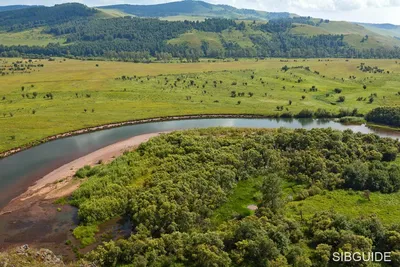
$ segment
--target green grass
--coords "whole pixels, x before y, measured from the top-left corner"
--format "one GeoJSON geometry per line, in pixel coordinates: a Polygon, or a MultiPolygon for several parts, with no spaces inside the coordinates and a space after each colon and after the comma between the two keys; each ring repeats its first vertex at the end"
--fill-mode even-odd
{"type": "Polygon", "coordinates": [[[223,50],[224,48],[217,33],[209,32],[204,32],[193,30],[193,31],[183,34],[177,38],[172,39],[167,42],[170,44],[179,44],[186,43],[191,47],[199,49],[201,49],[202,41],[205,41],[209,43],[209,45],[210,49],[217,50],[223,50]]]}
{"type": "Polygon", "coordinates": [[[61,44],[66,42],[66,38],[60,38],[52,36],[54,35],[42,33],[43,28],[36,28],[20,32],[0,32],[0,44],[8,46],[15,45],[28,45],[32,46],[34,45],[41,46],[45,46],[50,43],[61,43],[61,44]]]}
{"type": "Polygon", "coordinates": [[[377,215],[382,222],[388,225],[399,222],[400,214],[400,209],[398,208],[400,204],[400,192],[391,194],[371,193],[371,201],[366,200],[363,196],[363,192],[339,190],[327,191],[326,194],[317,195],[306,199],[302,201],[295,201],[289,202],[286,206],[286,210],[289,215],[298,219],[300,219],[300,211],[302,211],[304,219],[310,218],[317,212],[331,209],[339,213],[352,218],[356,218],[373,214],[377,215]]]}
{"type": "Polygon", "coordinates": [[[66,197],[62,197],[60,198],[55,200],[53,203],[57,205],[64,205],[68,204],[68,199],[66,197]]]}
{"type": "Polygon", "coordinates": [[[95,235],[99,230],[98,226],[95,225],[85,226],[82,225],[77,227],[73,230],[73,233],[74,237],[80,241],[82,247],[85,247],[96,242],[95,235]]]}
{"type": "Polygon", "coordinates": [[[259,114],[270,116],[283,113],[275,108],[280,105],[294,114],[305,108],[315,110],[321,107],[336,113],[342,108],[357,109],[364,114],[373,108],[385,105],[398,105],[400,101],[398,93],[400,86],[400,64],[396,64],[394,60],[355,60],[333,59],[328,62],[315,59],[283,62],[279,59],[255,60],[250,59],[226,62],[175,63],[165,64],[160,63],[142,64],[118,62],[66,60],[58,59],[54,61],[34,60],[32,64],[44,64],[44,67],[34,68],[27,71],[13,71],[8,69],[16,59],[0,59],[0,67],[5,66],[7,74],[0,77],[0,152],[30,143],[55,134],[108,123],[153,117],[198,114],[259,114]],[[356,68],[361,62],[389,70],[390,74],[372,74],[362,72],[356,68]],[[301,69],[291,69],[285,73],[280,70],[284,65],[293,66],[310,66],[311,72],[301,69]],[[372,104],[367,101],[357,101],[358,97],[368,98],[374,92],[378,96],[372,104]],[[115,80],[123,75],[143,77],[129,81],[115,80]],[[246,97],[230,97],[233,90],[246,93],[246,97]],[[345,102],[332,105],[340,95],[346,96],[345,102]],[[308,91],[313,85],[319,89],[316,93],[308,91]],[[333,93],[334,88],[342,88],[342,94],[333,93]],[[52,92],[53,100],[42,98],[52,92]],[[188,86],[190,79],[195,82],[197,86],[188,86]],[[21,94],[29,94],[31,98],[23,98],[21,94]],[[298,77],[302,77],[303,82],[297,84],[298,77]],[[247,92],[254,92],[253,98],[248,96],[247,92]],[[37,97],[32,100],[33,92],[37,92],[37,97]],[[355,75],[356,79],[349,79],[349,75],[355,75]],[[363,84],[367,84],[367,90],[362,89],[363,84]],[[217,87],[213,87],[213,81],[217,81],[217,87]],[[173,85],[178,77],[177,88],[173,85]],[[312,71],[320,71],[319,75],[312,71]],[[165,86],[165,78],[169,80],[165,86]],[[293,100],[290,106],[288,100],[293,100]]]}
{"type": "Polygon", "coordinates": [[[211,219],[211,220],[215,225],[219,225],[221,223],[230,219],[234,216],[238,216],[243,217],[253,214],[255,212],[248,209],[247,206],[253,204],[257,205],[257,200],[255,196],[259,189],[262,181],[261,176],[257,178],[250,178],[246,180],[239,181],[233,193],[229,196],[227,201],[220,207],[215,211],[211,219]]]}
{"type": "Polygon", "coordinates": [[[103,13],[100,14],[100,18],[102,15],[102,17],[109,18],[117,17],[134,16],[124,12],[117,9],[109,9],[95,8],[103,13]]]}
{"type": "Polygon", "coordinates": [[[221,33],[221,37],[227,42],[237,43],[240,46],[244,48],[247,47],[253,47],[253,44],[250,38],[249,39],[249,34],[245,33],[241,31],[233,30],[225,30],[221,33]]]}
{"type": "Polygon", "coordinates": [[[325,30],[322,28],[304,24],[295,24],[295,27],[290,30],[290,33],[295,34],[310,36],[312,36],[324,34],[329,34],[329,31],[325,30]]]}

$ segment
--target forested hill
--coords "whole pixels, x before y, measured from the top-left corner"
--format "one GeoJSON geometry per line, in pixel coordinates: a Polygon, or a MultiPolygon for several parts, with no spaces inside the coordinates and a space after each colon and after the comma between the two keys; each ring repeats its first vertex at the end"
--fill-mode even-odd
{"type": "Polygon", "coordinates": [[[320,57],[400,58],[400,40],[373,32],[360,25],[347,22],[338,22],[308,17],[291,17],[288,13],[280,18],[274,18],[277,14],[247,10],[241,10],[227,6],[213,5],[198,1],[186,1],[142,7],[135,8],[137,16],[163,15],[163,19],[126,16],[129,10],[105,9],[96,9],[75,3],[58,5],[51,7],[32,7],[13,11],[0,12],[0,57],[35,56],[102,57],[106,59],[148,62],[152,59],[168,60],[173,57],[188,61],[196,61],[200,58],[226,58],[301,57],[305,58],[320,57]],[[240,14],[254,14],[269,17],[269,21],[260,19],[243,20],[224,18],[230,14],[240,14]],[[202,11],[217,17],[212,18],[198,17],[187,18],[184,14],[201,14],[202,11]]]}
{"type": "Polygon", "coordinates": [[[84,5],[76,3],[66,4],[56,5],[52,7],[37,6],[26,8],[18,9],[6,12],[0,12],[0,30],[13,31],[42,26],[47,26],[75,20],[92,16],[100,11],[90,8],[84,5]]]}
{"type": "Polygon", "coordinates": [[[197,17],[219,17],[237,19],[260,19],[265,20],[281,18],[287,18],[291,17],[291,14],[287,12],[269,12],[244,9],[238,9],[234,7],[226,5],[215,5],[201,1],[179,1],[177,2],[173,2],[154,5],[130,5],[126,4],[122,5],[112,5],[99,7],[100,9],[117,10],[122,12],[140,17],[172,17],[176,16],[197,17]]]}
{"type": "Polygon", "coordinates": [[[7,11],[17,10],[22,9],[34,7],[35,6],[25,5],[9,5],[7,6],[0,6],[0,12],[7,11]]]}

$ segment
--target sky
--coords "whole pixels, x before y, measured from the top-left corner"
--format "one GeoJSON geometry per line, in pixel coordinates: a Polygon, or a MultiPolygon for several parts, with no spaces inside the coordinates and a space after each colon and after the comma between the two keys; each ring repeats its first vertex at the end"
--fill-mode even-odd
{"type": "MultiPolygon", "coordinates": [[[[310,16],[320,18],[335,20],[343,20],[357,22],[382,23],[390,23],[400,25],[400,0],[204,0],[214,4],[225,4],[240,8],[244,8],[261,10],[273,12],[289,12],[304,16],[310,16]]],[[[69,2],[79,2],[90,6],[94,6],[118,4],[155,4],[175,1],[173,0],[0,0],[0,5],[30,4],[31,5],[51,5],[69,2]]]]}

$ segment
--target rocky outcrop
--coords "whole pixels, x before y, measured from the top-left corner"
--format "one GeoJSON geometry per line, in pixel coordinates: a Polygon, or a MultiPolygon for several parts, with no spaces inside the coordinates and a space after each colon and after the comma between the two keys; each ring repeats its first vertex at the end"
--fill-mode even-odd
{"type": "Polygon", "coordinates": [[[66,266],[60,257],[56,256],[51,250],[42,248],[38,250],[32,249],[26,244],[13,250],[6,252],[0,253],[0,267],[11,267],[28,266],[32,267],[41,266],[50,266],[59,267],[66,266]]]}

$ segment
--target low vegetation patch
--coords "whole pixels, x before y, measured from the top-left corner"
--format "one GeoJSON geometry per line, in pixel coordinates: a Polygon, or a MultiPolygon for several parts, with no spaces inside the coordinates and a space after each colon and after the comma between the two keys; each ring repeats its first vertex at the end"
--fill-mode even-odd
{"type": "Polygon", "coordinates": [[[80,241],[82,247],[85,247],[89,245],[94,243],[96,241],[95,236],[95,235],[99,230],[98,226],[94,225],[90,225],[86,226],[82,225],[77,227],[73,230],[73,233],[74,237],[80,241]]]}

